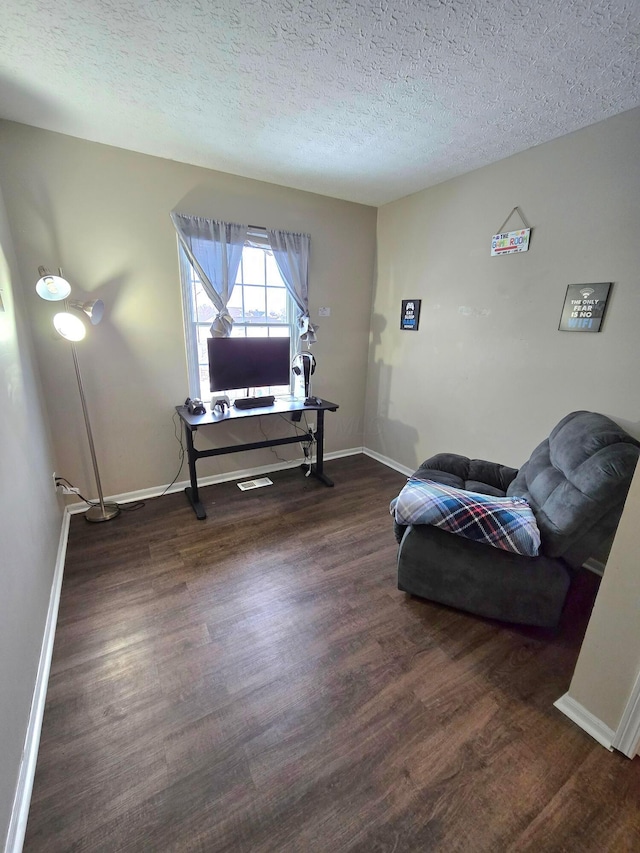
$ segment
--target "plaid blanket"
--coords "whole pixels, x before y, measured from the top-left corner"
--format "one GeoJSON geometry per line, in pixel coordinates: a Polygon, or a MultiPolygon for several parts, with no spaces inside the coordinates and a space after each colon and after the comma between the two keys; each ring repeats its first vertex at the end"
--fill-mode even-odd
{"type": "Polygon", "coordinates": [[[537,556],[540,545],[540,534],[531,508],[524,499],[515,497],[497,497],[458,489],[431,481],[410,478],[398,496],[391,504],[390,510],[398,523],[403,525],[430,524],[463,537],[522,555],[537,556]]]}

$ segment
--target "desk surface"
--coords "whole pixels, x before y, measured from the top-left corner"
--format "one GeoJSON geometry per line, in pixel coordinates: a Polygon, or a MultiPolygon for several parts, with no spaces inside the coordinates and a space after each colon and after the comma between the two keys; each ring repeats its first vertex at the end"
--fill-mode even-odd
{"type": "Polygon", "coordinates": [[[237,409],[232,405],[225,413],[212,412],[210,404],[206,405],[207,412],[203,415],[189,415],[187,408],[183,406],[176,406],[176,411],[184,423],[192,430],[202,426],[264,415],[293,413],[297,412],[330,411],[335,411],[339,408],[338,404],[323,399],[321,405],[305,405],[303,400],[290,397],[276,398],[273,405],[249,409],[237,409]]]}

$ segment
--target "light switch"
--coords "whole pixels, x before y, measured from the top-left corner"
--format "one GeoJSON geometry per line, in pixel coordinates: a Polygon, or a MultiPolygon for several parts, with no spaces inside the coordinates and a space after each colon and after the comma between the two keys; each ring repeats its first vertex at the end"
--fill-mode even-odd
{"type": "Polygon", "coordinates": [[[319,317],[329,317],[331,313],[331,311],[330,307],[320,307],[318,313],[319,317]]]}

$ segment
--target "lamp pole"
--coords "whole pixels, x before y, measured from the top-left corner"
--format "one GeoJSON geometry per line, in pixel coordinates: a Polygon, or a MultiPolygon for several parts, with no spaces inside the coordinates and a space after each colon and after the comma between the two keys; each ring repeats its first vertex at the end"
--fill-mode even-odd
{"type": "Polygon", "coordinates": [[[71,341],[71,348],[80,397],[83,411],[89,446],[98,494],[99,506],[92,506],[85,514],[86,520],[90,522],[101,522],[110,520],[120,514],[120,507],[116,504],[106,504],[104,500],[90,421],[85,396],[75,343],[71,341]]]}
{"type": "Polygon", "coordinates": [[[120,513],[120,507],[115,503],[105,504],[98,466],[90,421],[76,349],[75,342],[84,338],[86,331],[84,324],[68,311],[70,307],[86,313],[94,326],[102,319],[104,307],[102,300],[97,300],[90,302],[68,302],[67,298],[71,291],[71,286],[62,275],[62,268],[58,272],[58,276],[52,275],[41,265],[38,269],[40,278],[36,284],[36,291],[41,298],[49,302],[58,302],[64,300],[65,311],[54,316],[53,323],[58,333],[70,343],[79,392],[100,505],[91,505],[85,516],[86,520],[92,522],[101,522],[113,519],[120,513]]]}

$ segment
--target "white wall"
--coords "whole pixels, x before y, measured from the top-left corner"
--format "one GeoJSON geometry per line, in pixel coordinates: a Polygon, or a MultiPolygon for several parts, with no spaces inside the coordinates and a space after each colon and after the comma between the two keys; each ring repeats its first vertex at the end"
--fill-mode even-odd
{"type": "MultiPolygon", "coordinates": [[[[60,265],[79,296],[104,299],[106,316],[78,348],[105,495],[114,495],[170,483],[177,471],[178,451],[172,420],[175,405],[183,402],[188,392],[175,233],[168,214],[173,210],[254,225],[272,226],[311,234],[310,307],[312,316],[320,325],[314,393],[339,403],[340,410],[326,418],[326,451],[338,451],[362,446],[371,292],[375,251],[376,209],[84,141],[9,122],[0,122],[0,166],[22,279],[29,284],[27,298],[52,426],[57,470],[91,496],[96,495],[69,347],[49,331],[54,307],[39,300],[31,288],[40,263],[54,270],[60,265]],[[331,307],[331,317],[318,319],[319,306],[331,307]]],[[[199,475],[214,474],[278,462],[269,450],[203,460],[198,466],[199,475]]],[[[247,440],[262,439],[257,423],[234,427],[247,440]]],[[[265,431],[281,434],[282,424],[275,419],[262,419],[265,431]]],[[[296,458],[301,449],[296,445],[278,449],[278,456],[296,458]]],[[[212,433],[216,444],[233,442],[218,426],[212,433]]],[[[198,432],[199,447],[207,446],[207,435],[198,432]]]]}
{"type": "Polygon", "coordinates": [[[3,199],[0,194],[0,387],[0,574],[2,587],[0,598],[0,847],[4,846],[16,786],[35,682],[61,529],[62,512],[55,495],[52,478],[53,471],[40,385],[34,367],[30,335],[26,324],[21,288],[3,199]]]}
{"type": "MultiPolygon", "coordinates": [[[[605,413],[636,436],[640,436],[640,374],[635,365],[640,314],[640,242],[637,238],[640,191],[640,110],[635,110],[380,208],[378,223],[378,268],[375,288],[369,368],[366,445],[412,469],[435,452],[449,451],[496,460],[517,468],[564,414],[582,408],[605,413]],[[568,283],[614,282],[604,325],[601,333],[558,332],[558,324],[568,283]],[[516,204],[534,228],[529,252],[491,259],[490,238],[516,204]],[[423,299],[419,332],[400,331],[400,302],[407,298],[423,299]]],[[[509,228],[520,227],[515,216],[509,228]]]]}

